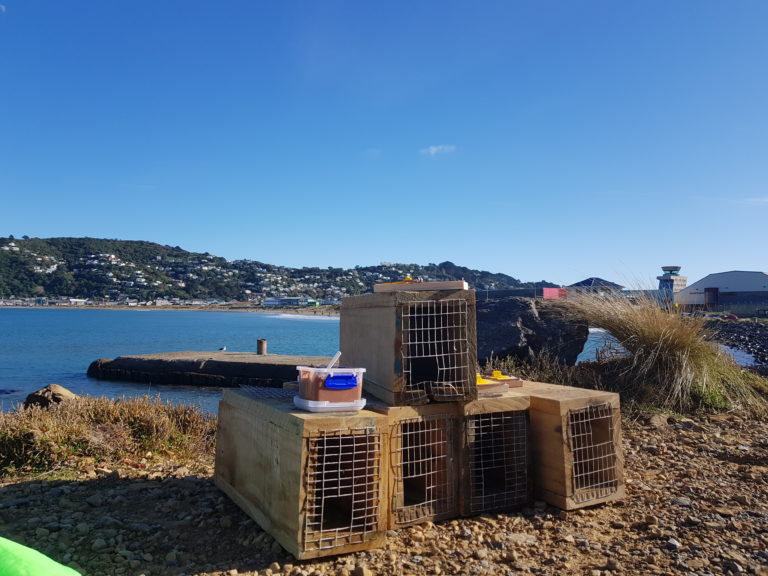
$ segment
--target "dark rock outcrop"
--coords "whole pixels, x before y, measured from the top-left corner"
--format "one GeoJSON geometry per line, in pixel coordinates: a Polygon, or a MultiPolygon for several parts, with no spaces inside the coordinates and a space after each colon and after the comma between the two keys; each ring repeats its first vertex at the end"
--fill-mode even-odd
{"type": "Polygon", "coordinates": [[[29,394],[25,400],[24,405],[25,408],[32,406],[39,406],[46,408],[53,404],[57,404],[78,397],[77,395],[62,386],[56,384],[52,384],[29,394]]]}
{"type": "Polygon", "coordinates": [[[477,356],[481,365],[491,357],[504,357],[513,356],[526,360],[534,358],[545,350],[570,365],[574,364],[588,337],[588,327],[586,321],[579,321],[565,314],[562,303],[531,298],[509,297],[508,298],[485,300],[479,299],[477,303],[477,356]]]}

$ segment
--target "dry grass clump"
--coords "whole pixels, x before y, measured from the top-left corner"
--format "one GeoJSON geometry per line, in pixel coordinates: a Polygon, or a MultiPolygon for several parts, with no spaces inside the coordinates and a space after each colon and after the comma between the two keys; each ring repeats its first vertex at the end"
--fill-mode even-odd
{"type": "Polygon", "coordinates": [[[78,397],[46,408],[37,407],[21,408],[13,412],[0,412],[0,476],[21,471],[42,471],[65,465],[74,458],[89,457],[106,464],[119,462],[124,459],[152,452],[171,455],[175,461],[195,461],[211,453],[215,440],[216,418],[195,407],[164,403],[158,398],[145,397],[115,400],[102,397],[78,397]]]}
{"type": "Polygon", "coordinates": [[[601,357],[599,362],[605,365],[604,376],[611,373],[614,385],[631,401],[667,410],[686,413],[698,410],[720,411],[735,410],[758,416],[768,414],[765,380],[744,370],[711,340],[711,335],[705,328],[705,319],[685,316],[650,298],[629,299],[622,295],[608,296],[585,295],[567,299],[569,309],[580,317],[586,318],[590,326],[604,329],[616,338],[627,353],[609,358],[601,357]]]}

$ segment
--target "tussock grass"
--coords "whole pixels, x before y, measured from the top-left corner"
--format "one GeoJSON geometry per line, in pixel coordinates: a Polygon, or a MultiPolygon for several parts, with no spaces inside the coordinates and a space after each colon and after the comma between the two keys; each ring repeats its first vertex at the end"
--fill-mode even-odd
{"type": "Polygon", "coordinates": [[[23,471],[43,471],[66,465],[74,459],[88,457],[105,464],[117,463],[127,458],[141,457],[150,452],[171,456],[176,462],[193,462],[211,454],[215,440],[216,418],[195,407],[165,403],[158,398],[145,397],[115,400],[88,396],[75,398],[46,408],[34,406],[10,412],[0,412],[0,476],[23,471]]]}
{"type": "Polygon", "coordinates": [[[689,413],[697,410],[716,411],[740,411],[753,416],[768,415],[767,389],[765,380],[743,369],[712,341],[712,335],[705,329],[705,319],[685,316],[649,298],[630,300],[621,295],[605,297],[601,296],[585,295],[567,299],[568,309],[581,318],[586,318],[590,326],[604,329],[616,338],[626,352],[603,352],[597,359],[604,381],[616,388],[630,401],[647,406],[683,413],[689,413]]]}

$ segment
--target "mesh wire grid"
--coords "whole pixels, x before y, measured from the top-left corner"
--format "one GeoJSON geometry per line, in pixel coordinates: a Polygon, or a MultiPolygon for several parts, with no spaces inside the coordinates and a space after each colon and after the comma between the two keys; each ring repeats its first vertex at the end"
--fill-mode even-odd
{"type": "Polygon", "coordinates": [[[568,427],[569,441],[572,454],[572,469],[574,493],[574,501],[581,503],[605,497],[615,493],[618,487],[617,462],[616,446],[614,441],[613,418],[613,407],[609,402],[579,409],[570,410],[568,414],[568,427]]]}
{"type": "Polygon", "coordinates": [[[377,431],[369,429],[351,429],[340,431],[324,431],[308,439],[307,465],[305,475],[306,500],[305,507],[304,550],[324,550],[367,541],[378,529],[380,518],[381,434],[377,431]]]}
{"type": "Polygon", "coordinates": [[[467,301],[459,299],[442,300],[401,303],[402,335],[402,355],[405,390],[409,395],[427,394],[436,400],[448,401],[461,399],[469,395],[474,385],[474,366],[470,368],[467,301]]]}
{"type": "Polygon", "coordinates": [[[391,458],[391,463],[395,477],[395,492],[393,500],[393,511],[395,523],[401,525],[436,519],[455,514],[457,509],[456,490],[454,482],[455,471],[450,468],[453,461],[455,417],[447,415],[436,415],[400,420],[394,427],[391,458]]]}
{"type": "Polygon", "coordinates": [[[466,437],[469,454],[470,501],[470,513],[478,513],[506,509],[524,504],[529,501],[529,415],[527,410],[517,410],[476,415],[468,417],[466,421],[466,437]]]}

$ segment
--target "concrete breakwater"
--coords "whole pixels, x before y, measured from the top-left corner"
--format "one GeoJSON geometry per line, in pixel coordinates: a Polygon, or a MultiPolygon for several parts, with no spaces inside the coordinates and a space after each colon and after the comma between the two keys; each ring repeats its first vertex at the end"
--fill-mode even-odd
{"type": "Polygon", "coordinates": [[[186,351],[143,355],[122,356],[112,359],[104,358],[93,361],[88,368],[87,376],[101,380],[126,381],[144,383],[215,387],[262,386],[280,387],[284,382],[297,380],[296,365],[326,366],[331,357],[319,356],[297,356],[218,351],[214,352],[186,351]]]}

